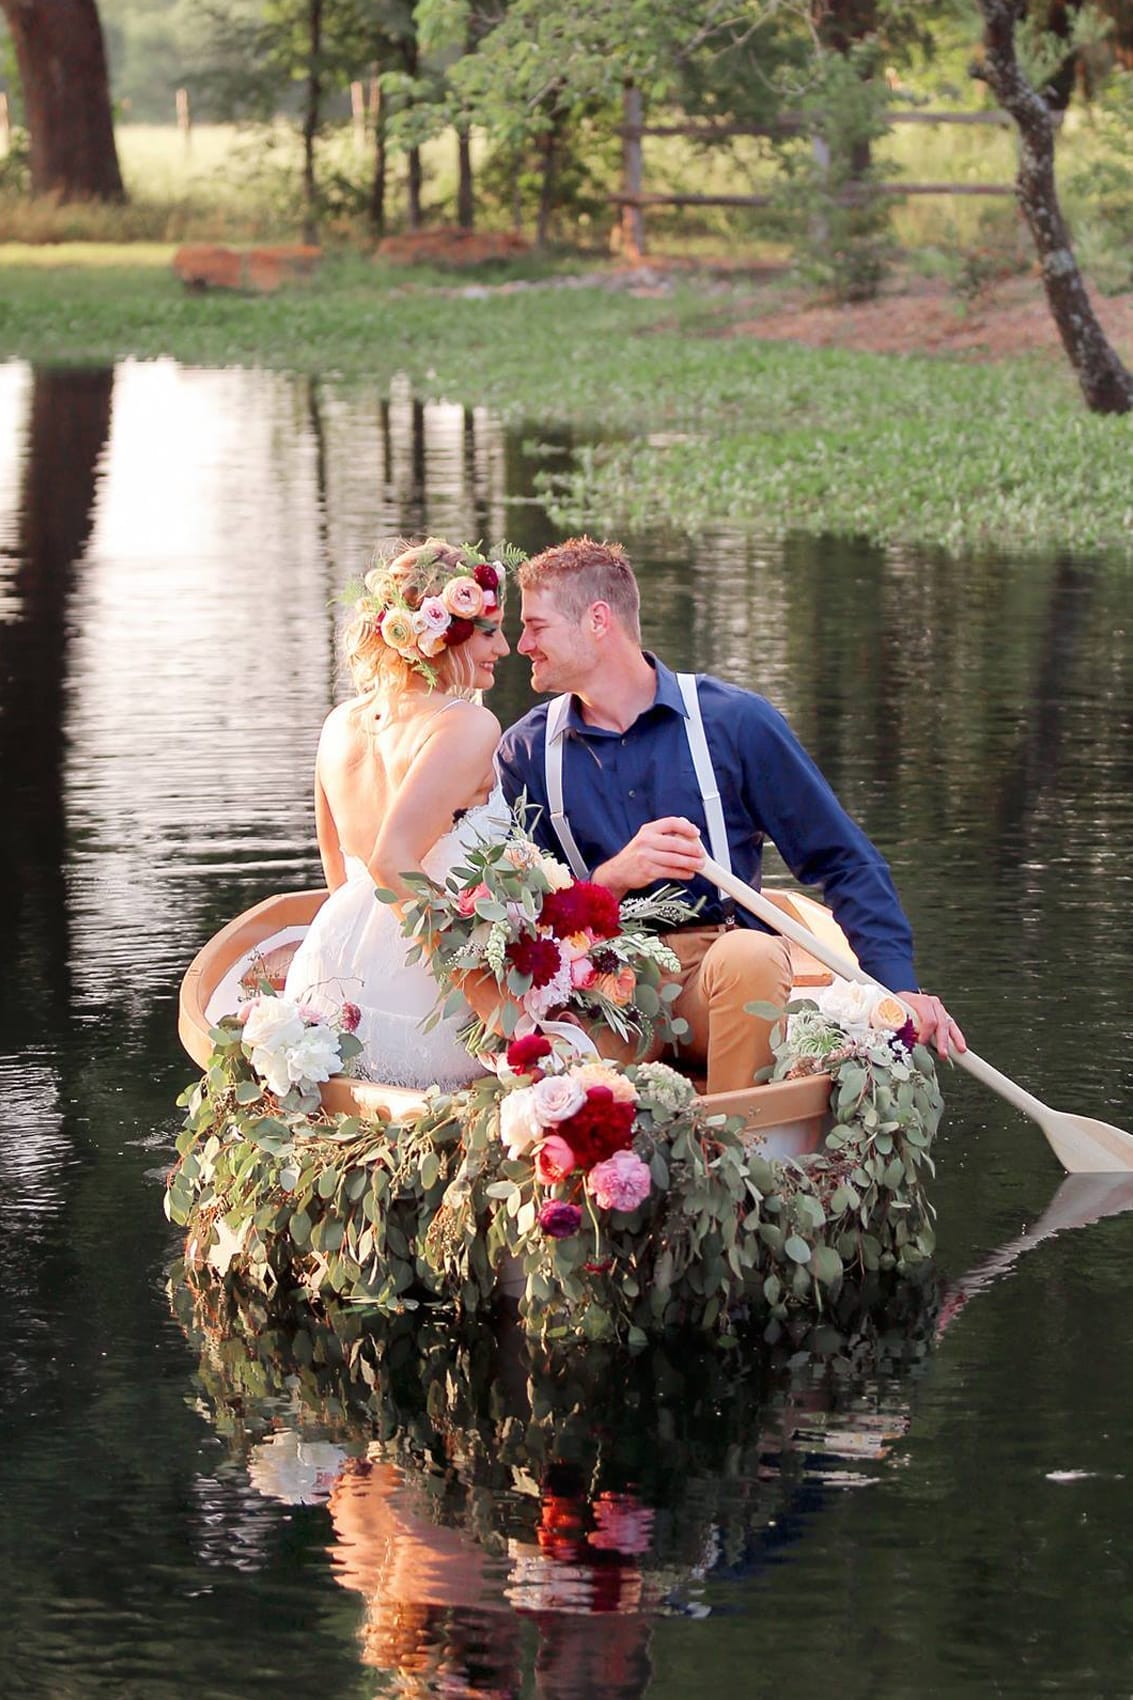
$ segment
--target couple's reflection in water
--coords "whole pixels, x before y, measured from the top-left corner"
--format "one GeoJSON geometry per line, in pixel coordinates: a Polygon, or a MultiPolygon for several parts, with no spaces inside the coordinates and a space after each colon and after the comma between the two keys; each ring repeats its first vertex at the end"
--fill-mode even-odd
{"type": "Polygon", "coordinates": [[[421,1314],[380,1322],[344,1308],[319,1316],[274,1313],[262,1299],[173,1281],[174,1304],[198,1356],[196,1396],[228,1449],[228,1469],[240,1475],[240,1519],[252,1525],[268,1506],[322,1505],[329,1520],[328,1552],[336,1581],[361,1599],[360,1657],[392,1694],[508,1700],[530,1692],[549,1700],[633,1700],[651,1689],[654,1626],[665,1615],[703,1617],[738,1607],[766,1566],[783,1560],[839,1496],[880,1479],[906,1436],[919,1368],[971,1298],[1010,1272],[1019,1257],[1053,1235],[1133,1208],[1133,1176],[1067,1179],[1033,1229],[981,1260],[962,1280],[904,1290],[880,1313],[824,1324],[773,1348],[707,1351],[687,1341],[656,1346],[632,1358],[584,1345],[549,1357],[527,1344],[514,1321],[457,1331],[449,1318],[421,1314]]]}

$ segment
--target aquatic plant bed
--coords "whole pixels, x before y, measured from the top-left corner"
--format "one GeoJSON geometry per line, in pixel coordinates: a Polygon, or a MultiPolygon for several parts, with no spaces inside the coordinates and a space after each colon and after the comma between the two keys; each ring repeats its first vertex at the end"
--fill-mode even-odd
{"type": "Polygon", "coordinates": [[[538,1063],[488,1076],[455,1095],[430,1094],[423,1112],[397,1123],[330,1115],[273,1098],[254,1072],[235,1017],[213,1029],[215,1049],[205,1077],[182,1096],[188,1112],[166,1198],[167,1215],[186,1230],[184,1258],[191,1269],[211,1269],[235,1285],[357,1302],[389,1315],[437,1302],[468,1318],[483,1313],[510,1290],[529,1333],[552,1341],[575,1337],[636,1344],[673,1327],[690,1327],[729,1342],[754,1325],[773,1342],[793,1314],[821,1315],[846,1284],[873,1273],[911,1280],[924,1278],[933,1252],[932,1213],[924,1185],[941,1104],[930,1054],[877,1033],[848,1044],[816,1016],[806,1015],[794,1042],[781,1041],[776,1073],[830,1072],[832,1124],[820,1155],[769,1161],[737,1120],[708,1115],[685,1078],[663,1064],[589,1064],[544,1077],[538,1063]],[[531,1154],[521,1132],[542,1080],[548,1097],[574,1087],[585,1095],[585,1137],[613,1154],[582,1179],[531,1154]]]}
{"type": "Polygon", "coordinates": [[[757,319],[763,297],[753,283],[685,282],[638,294],[604,271],[585,280],[512,278],[496,269],[481,281],[381,267],[357,257],[327,260],[318,277],[267,298],[186,294],[159,250],[135,264],[129,248],[97,250],[92,264],[73,246],[69,264],[45,265],[42,250],[4,254],[0,357],[87,364],[168,355],[190,364],[264,366],[388,385],[395,373],[406,373],[420,397],[491,406],[506,420],[538,430],[567,428],[588,447],[548,458],[543,488],[556,525],[608,532],[660,528],[683,535],[726,524],[769,534],[803,531],[967,549],[1133,551],[1127,475],[1131,422],[1088,415],[1062,358],[980,364],[911,353],[898,357],[765,341],[743,331],[757,319]]]}

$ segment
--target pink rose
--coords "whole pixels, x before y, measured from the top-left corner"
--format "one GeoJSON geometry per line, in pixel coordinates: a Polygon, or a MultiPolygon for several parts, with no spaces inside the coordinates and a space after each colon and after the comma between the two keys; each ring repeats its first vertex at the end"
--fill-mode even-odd
{"type": "Polygon", "coordinates": [[[257,999],[243,1001],[238,1007],[236,1013],[236,1019],[242,1027],[248,1020],[256,1006],[257,999]]]}
{"type": "Polygon", "coordinates": [[[303,1022],[308,1025],[315,1025],[320,1023],[324,1020],[321,1011],[311,1003],[303,1002],[297,1006],[298,1013],[303,1022]]]}
{"type": "Polygon", "coordinates": [[[459,914],[464,917],[470,917],[474,913],[476,902],[490,895],[487,885],[482,882],[474,887],[466,888],[459,893],[457,900],[457,909],[459,914]]]}
{"type": "Polygon", "coordinates": [[[588,1189],[600,1208],[628,1212],[637,1208],[649,1194],[652,1184],[649,1167],[631,1150],[620,1150],[610,1157],[594,1165],[587,1178],[588,1189]]]}
{"type": "Polygon", "coordinates": [[[577,1232],[582,1220],[582,1211],[578,1206],[558,1201],[549,1201],[542,1206],[538,1213],[538,1223],[544,1233],[553,1238],[566,1238],[577,1232]]]}
{"type": "Polygon", "coordinates": [[[535,1173],[540,1183],[546,1186],[553,1185],[566,1178],[576,1167],[576,1155],[567,1140],[558,1134],[550,1134],[535,1153],[535,1173]]]}
{"type": "Polygon", "coordinates": [[[484,592],[472,576],[462,575],[449,580],[443,589],[441,599],[446,610],[455,617],[473,620],[483,612],[484,592]]]}
{"type": "Polygon", "coordinates": [[[571,962],[570,974],[572,986],[577,990],[587,990],[594,986],[598,978],[597,972],[588,956],[584,955],[575,959],[571,962]]]}
{"type": "Polygon", "coordinates": [[[533,1107],[535,1116],[546,1127],[554,1126],[568,1119],[581,1109],[585,1101],[585,1092],[569,1074],[555,1075],[546,1076],[530,1089],[534,1100],[533,1107]]]}

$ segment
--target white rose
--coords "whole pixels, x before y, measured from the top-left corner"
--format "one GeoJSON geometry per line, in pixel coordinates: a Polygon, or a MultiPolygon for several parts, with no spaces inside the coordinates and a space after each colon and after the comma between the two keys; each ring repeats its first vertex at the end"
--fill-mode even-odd
{"type": "Polygon", "coordinates": [[[305,1029],[300,1039],[287,1047],[286,1062],[291,1081],[305,1087],[311,1084],[328,1080],[341,1066],[341,1054],[336,1034],[322,1023],[305,1029]]]}
{"type": "Polygon", "coordinates": [[[273,1049],[302,1037],[304,1026],[297,1004],[287,998],[262,996],[257,999],[243,1027],[242,1042],[249,1047],[273,1049]]]}
{"type": "Polygon", "coordinates": [[[814,1000],[824,1015],[847,1029],[860,1029],[869,1027],[870,1016],[878,995],[876,988],[870,985],[835,978],[830,986],[817,989],[814,994],[814,1000]]]}
{"type": "Polygon", "coordinates": [[[585,1092],[570,1075],[548,1075],[529,1088],[534,1099],[534,1114],[544,1127],[553,1126],[576,1114],[585,1102],[585,1092]]]}
{"type": "Polygon", "coordinates": [[[424,598],[414,620],[415,628],[437,634],[445,632],[451,623],[451,616],[439,597],[432,596],[424,598]]]}
{"type": "Polygon", "coordinates": [[[504,1099],[500,1107],[500,1136],[507,1149],[509,1157],[516,1158],[523,1156],[544,1137],[544,1128],[535,1113],[534,1088],[517,1089],[504,1099]]]}

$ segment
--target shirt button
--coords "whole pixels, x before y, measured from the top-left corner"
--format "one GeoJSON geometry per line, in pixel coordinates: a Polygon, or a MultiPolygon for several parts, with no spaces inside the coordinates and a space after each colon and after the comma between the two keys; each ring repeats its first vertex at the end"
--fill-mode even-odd
{"type": "Polygon", "coordinates": [[[626,747],[627,739],[623,736],[620,741],[621,747],[626,747]]]}
{"type": "Polygon", "coordinates": [[[636,793],[635,789],[631,788],[628,792],[628,797],[635,797],[636,793]]]}

